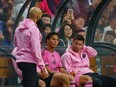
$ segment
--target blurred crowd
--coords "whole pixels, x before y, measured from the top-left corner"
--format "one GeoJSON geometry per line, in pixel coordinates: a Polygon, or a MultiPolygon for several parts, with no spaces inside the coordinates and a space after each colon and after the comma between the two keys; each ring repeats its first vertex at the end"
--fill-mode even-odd
{"type": "MultiPolygon", "coordinates": [[[[93,13],[99,4],[102,0],[69,0],[68,4],[67,4],[62,12],[62,14],[58,20],[55,32],[58,32],[60,36],[59,46],[70,46],[75,35],[80,34],[84,36],[86,38],[87,27],[88,27],[91,17],[93,13]]],[[[19,12],[26,0],[0,0],[0,47],[3,46],[13,47],[12,46],[13,29],[14,23],[19,12]]],[[[112,0],[110,4],[105,9],[100,17],[97,27],[94,41],[97,42],[105,42],[109,43],[114,44],[116,45],[116,15],[115,17],[116,9],[116,1],[114,0],[112,0]]],[[[46,43],[45,42],[45,39],[46,35],[52,31],[53,31],[51,26],[54,18],[56,14],[58,9],[61,5],[63,2],[63,0],[37,0],[35,6],[40,8],[42,10],[43,14],[41,20],[38,20],[37,24],[43,36],[42,43],[43,47],[46,43]]],[[[28,5],[23,14],[20,20],[21,21],[22,19],[27,17],[28,9],[29,9],[29,5],[28,5]]]]}

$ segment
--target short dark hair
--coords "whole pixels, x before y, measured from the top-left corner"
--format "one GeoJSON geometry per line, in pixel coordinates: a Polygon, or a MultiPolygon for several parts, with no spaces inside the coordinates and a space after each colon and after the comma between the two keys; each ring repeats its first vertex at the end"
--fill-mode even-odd
{"type": "Polygon", "coordinates": [[[51,24],[45,24],[43,27],[42,31],[44,32],[45,28],[47,27],[52,28],[51,24]]]}
{"type": "Polygon", "coordinates": [[[48,14],[46,13],[41,16],[43,17],[49,17],[51,20],[51,16],[48,14]]]}
{"type": "Polygon", "coordinates": [[[78,29],[77,32],[77,34],[81,32],[85,32],[86,31],[82,29],[78,29]]]}
{"type": "Polygon", "coordinates": [[[107,31],[105,35],[105,36],[110,35],[114,37],[116,37],[116,35],[114,31],[107,31]]]}
{"type": "Polygon", "coordinates": [[[77,35],[75,36],[73,41],[78,40],[84,41],[83,42],[83,44],[85,40],[83,36],[81,35],[77,35]]]}
{"type": "Polygon", "coordinates": [[[49,39],[54,35],[58,36],[59,39],[59,34],[55,32],[50,32],[46,37],[46,43],[48,39],[49,39]]]}

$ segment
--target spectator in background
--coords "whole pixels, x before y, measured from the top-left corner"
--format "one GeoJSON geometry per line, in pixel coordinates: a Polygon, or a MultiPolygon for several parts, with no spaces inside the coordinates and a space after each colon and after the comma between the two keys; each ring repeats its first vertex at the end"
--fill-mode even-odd
{"type": "Polygon", "coordinates": [[[2,0],[2,4],[4,4],[2,6],[3,8],[8,5],[8,2],[11,2],[12,4],[13,0],[2,0]]]}
{"type": "Polygon", "coordinates": [[[116,39],[116,33],[112,31],[107,31],[104,37],[104,41],[107,43],[109,43],[113,44],[115,39],[116,39]]]}
{"type": "Polygon", "coordinates": [[[43,28],[43,32],[46,37],[52,30],[51,27],[51,24],[45,24],[43,28]]]}
{"type": "Polygon", "coordinates": [[[81,35],[85,38],[83,39],[86,39],[86,34],[85,30],[81,29],[77,30],[77,35],[81,35]]]}
{"type": "Polygon", "coordinates": [[[9,19],[13,19],[11,17],[13,9],[13,4],[10,2],[8,2],[7,5],[4,6],[2,13],[0,13],[0,21],[2,21],[6,27],[6,23],[9,19]]]}
{"type": "Polygon", "coordinates": [[[51,24],[45,24],[42,30],[43,31],[42,34],[43,38],[42,36],[42,43],[41,41],[43,47],[44,45],[45,47],[46,42],[45,39],[48,34],[52,31],[51,26],[51,24]]]}
{"type": "Polygon", "coordinates": [[[3,11],[6,15],[7,13],[7,17],[8,19],[6,20],[12,19],[13,7],[13,2],[11,2],[9,1],[5,7],[4,5],[3,11]]]}
{"type": "Polygon", "coordinates": [[[9,47],[12,46],[12,40],[13,32],[13,28],[14,22],[10,19],[9,19],[6,24],[7,25],[7,29],[6,27],[5,31],[3,31],[3,34],[5,38],[4,39],[4,45],[9,46],[9,47]]]}
{"type": "Polygon", "coordinates": [[[16,56],[16,60],[18,67],[22,72],[23,78],[23,86],[26,87],[36,87],[36,67],[37,65],[40,69],[42,74],[43,73],[44,75],[48,75],[48,73],[45,68],[44,62],[41,55],[41,45],[40,43],[42,39],[42,36],[38,28],[37,27],[36,21],[37,22],[40,18],[41,20],[42,13],[41,9],[37,7],[32,7],[29,12],[29,18],[24,19],[20,25],[16,28],[14,36],[14,44],[17,48],[16,56]]]}
{"type": "Polygon", "coordinates": [[[42,19],[43,24],[50,24],[51,22],[51,18],[49,14],[43,14],[41,19],[42,19]]]}
{"type": "Polygon", "coordinates": [[[85,23],[86,21],[86,16],[81,14],[80,14],[76,17],[75,18],[75,19],[72,24],[73,24],[75,28],[74,33],[74,35],[77,35],[78,30],[82,29],[86,31],[85,23]]]}
{"type": "Polygon", "coordinates": [[[61,28],[59,32],[60,38],[58,47],[59,46],[61,46],[62,45],[66,47],[70,46],[72,42],[72,37],[74,32],[72,31],[74,30],[72,26],[73,25],[67,24],[62,27],[61,28]],[[64,44],[61,44],[62,43],[64,44]]]}
{"type": "Polygon", "coordinates": [[[44,15],[46,13],[50,15],[50,17],[53,17],[54,16],[51,12],[48,6],[48,4],[46,0],[37,0],[36,3],[36,5],[35,6],[40,8],[42,11],[44,15]]]}
{"type": "Polygon", "coordinates": [[[37,24],[40,29],[41,33],[42,31],[42,30],[45,24],[51,24],[51,18],[49,14],[43,14],[41,18],[42,19],[38,21],[37,24]]]}
{"type": "Polygon", "coordinates": [[[95,36],[94,41],[97,42],[105,42],[102,40],[103,32],[102,30],[97,28],[95,34],[95,36]]]}
{"type": "Polygon", "coordinates": [[[59,27],[54,30],[57,32],[59,32],[61,27],[66,25],[67,24],[72,24],[72,21],[74,21],[74,13],[73,9],[68,9],[67,13],[66,14],[62,16],[61,21],[60,19],[61,22],[59,27]]]}
{"type": "Polygon", "coordinates": [[[75,17],[75,25],[77,29],[77,30],[82,29],[84,28],[86,20],[86,16],[82,14],[79,14],[79,15],[75,17]]]}

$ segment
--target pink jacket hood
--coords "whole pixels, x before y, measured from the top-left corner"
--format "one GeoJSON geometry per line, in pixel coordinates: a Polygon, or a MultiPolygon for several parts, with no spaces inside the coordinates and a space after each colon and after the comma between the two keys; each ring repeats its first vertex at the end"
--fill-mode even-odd
{"type": "Polygon", "coordinates": [[[18,28],[21,32],[25,30],[30,28],[30,27],[34,25],[37,26],[36,23],[32,22],[32,20],[28,19],[24,19],[21,23],[21,24],[18,28]]]}

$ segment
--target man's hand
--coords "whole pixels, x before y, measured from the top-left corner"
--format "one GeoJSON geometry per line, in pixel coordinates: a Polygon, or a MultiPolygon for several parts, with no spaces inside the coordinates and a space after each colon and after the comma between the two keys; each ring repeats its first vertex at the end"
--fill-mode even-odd
{"type": "Polygon", "coordinates": [[[76,73],[74,72],[70,72],[71,75],[76,76],[76,73]]]}
{"type": "Polygon", "coordinates": [[[43,79],[47,78],[49,75],[49,74],[46,68],[41,70],[41,75],[39,76],[43,79]]]}

